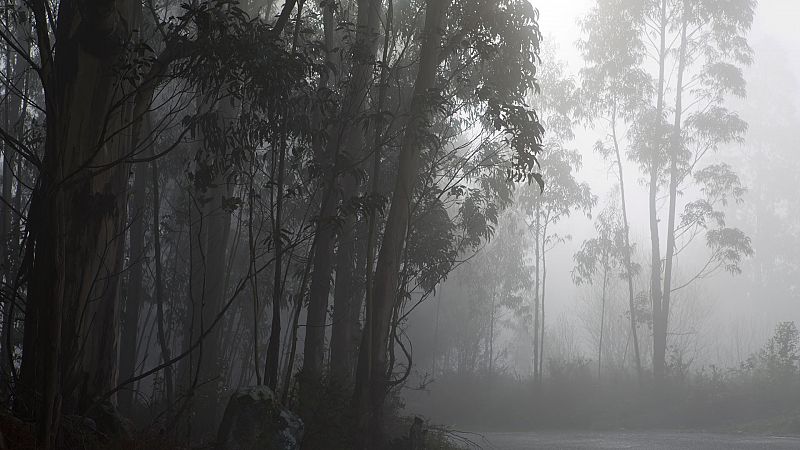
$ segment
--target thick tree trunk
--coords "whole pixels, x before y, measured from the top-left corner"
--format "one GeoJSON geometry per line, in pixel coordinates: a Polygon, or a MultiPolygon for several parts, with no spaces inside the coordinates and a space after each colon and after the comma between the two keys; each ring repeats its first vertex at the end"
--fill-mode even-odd
{"type": "Polygon", "coordinates": [[[336,278],[334,292],[334,303],[330,350],[330,372],[331,382],[340,387],[349,386],[352,378],[352,356],[351,352],[353,336],[353,310],[360,306],[360,302],[355,301],[359,297],[355,273],[355,264],[356,260],[354,236],[355,221],[353,217],[348,217],[339,234],[339,243],[336,258],[336,278]]]}
{"type": "Polygon", "coordinates": [[[383,403],[388,390],[387,353],[391,318],[398,289],[400,266],[414,191],[419,176],[418,167],[422,138],[428,125],[430,111],[429,92],[434,86],[438,66],[442,21],[449,4],[449,0],[429,0],[427,4],[419,66],[410,107],[408,124],[406,128],[399,156],[399,164],[396,181],[378,260],[374,281],[372,307],[365,326],[369,330],[370,340],[360,353],[359,359],[367,358],[367,365],[359,361],[359,367],[369,368],[365,373],[358,371],[355,390],[355,404],[359,418],[368,418],[369,435],[376,436],[381,432],[383,403]]]}
{"type": "Polygon", "coordinates": [[[22,370],[25,383],[20,401],[37,415],[39,445],[50,447],[61,411],[83,414],[104,393],[114,387],[116,378],[118,284],[123,252],[127,169],[120,161],[121,151],[127,147],[121,134],[111,138],[107,131],[118,129],[125,119],[127,106],[113,108],[122,74],[116,66],[124,52],[128,19],[115,1],[89,1],[79,12],[77,3],[61,3],[58,14],[57,59],[52,56],[45,3],[38,0],[32,4],[43,67],[41,71],[46,98],[47,124],[43,170],[37,183],[31,208],[31,238],[33,265],[29,280],[22,370]]]}
{"type": "MultiPolygon", "coordinates": [[[[363,128],[358,118],[366,106],[378,42],[378,33],[380,0],[360,0],[358,8],[357,34],[353,49],[353,68],[348,90],[341,112],[342,118],[328,141],[325,157],[334,164],[331,170],[326,193],[323,197],[319,225],[319,240],[314,257],[314,270],[312,274],[304,351],[303,374],[304,382],[314,384],[320,381],[323,369],[324,345],[328,300],[330,292],[330,279],[333,267],[336,229],[332,222],[335,218],[339,196],[333,194],[340,171],[348,171],[359,158],[364,146],[363,128]]],[[[356,191],[355,180],[347,180],[343,186],[341,201],[348,202],[356,191]]]]}
{"type": "MultiPolygon", "coordinates": [[[[206,247],[206,260],[204,266],[206,270],[204,275],[205,287],[204,303],[201,307],[202,311],[202,330],[206,331],[218,314],[225,300],[225,275],[227,271],[227,251],[231,219],[230,210],[226,208],[225,201],[231,194],[226,173],[221,173],[217,181],[217,187],[209,189],[211,209],[207,218],[208,228],[206,247]]],[[[205,381],[196,392],[198,403],[198,425],[214,431],[221,414],[219,388],[223,383],[223,369],[220,359],[220,350],[222,325],[213,328],[204,341],[202,355],[200,362],[200,375],[205,381]]]]}

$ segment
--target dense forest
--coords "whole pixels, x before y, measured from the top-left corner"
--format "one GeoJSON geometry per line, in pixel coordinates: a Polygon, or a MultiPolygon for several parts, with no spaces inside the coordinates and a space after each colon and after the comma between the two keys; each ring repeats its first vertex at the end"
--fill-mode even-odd
{"type": "MultiPolygon", "coordinates": [[[[565,62],[562,49],[539,29],[548,19],[533,0],[3,0],[0,16],[0,142],[2,146],[0,237],[0,448],[308,448],[457,448],[479,444],[457,430],[614,426],[675,427],[766,422],[800,434],[800,334],[797,329],[800,269],[800,201],[795,194],[800,168],[791,133],[799,118],[780,93],[761,87],[748,99],[747,81],[759,56],[748,40],[757,13],[755,0],[592,0],[581,15],[574,49],[580,68],[565,62]],[[777,309],[769,298],[789,306],[757,327],[708,333],[712,293],[777,309]],[[715,359],[697,349],[708,344],[727,352],[736,337],[735,353],[715,359]],[[587,165],[603,174],[595,180],[583,176],[587,165]],[[579,297],[573,309],[564,308],[568,296],[579,297]]],[[[763,74],[791,87],[791,71],[763,74]]]]}

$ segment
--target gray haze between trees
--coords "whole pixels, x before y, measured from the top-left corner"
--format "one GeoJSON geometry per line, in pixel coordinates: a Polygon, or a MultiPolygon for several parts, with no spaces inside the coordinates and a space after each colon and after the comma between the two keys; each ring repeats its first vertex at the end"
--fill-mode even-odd
{"type": "Polygon", "coordinates": [[[370,449],[475,448],[794,448],[800,431],[800,163],[797,150],[800,6],[786,0],[254,0],[5,0],[0,11],[0,141],[2,148],[0,228],[0,448],[237,448],[370,449]]]}

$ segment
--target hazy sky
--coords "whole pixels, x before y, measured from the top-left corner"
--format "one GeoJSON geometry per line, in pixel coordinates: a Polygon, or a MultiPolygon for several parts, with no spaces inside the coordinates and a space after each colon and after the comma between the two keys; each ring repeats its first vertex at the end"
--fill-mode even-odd
{"type": "MultiPolygon", "coordinates": [[[[751,43],[757,46],[759,41],[768,41],[779,44],[777,48],[764,50],[782,52],[788,64],[792,66],[795,72],[800,71],[800,33],[798,33],[798,20],[800,20],[800,0],[761,0],[757,7],[756,17],[751,36],[751,43]]],[[[559,44],[565,59],[573,65],[579,63],[578,55],[574,47],[580,31],[577,22],[588,10],[594,2],[593,0],[531,0],[532,4],[540,10],[540,26],[544,36],[552,36],[559,44]]]]}
{"type": "MultiPolygon", "coordinates": [[[[781,72],[800,74],[800,35],[798,23],[800,16],[800,0],[761,0],[757,6],[755,20],[748,40],[755,51],[755,64],[744,71],[749,88],[755,90],[755,85],[762,90],[773,81],[764,78],[766,74],[781,72]],[[782,66],[772,68],[776,63],[782,66]]],[[[576,74],[583,64],[574,43],[580,38],[579,20],[587,13],[596,0],[531,0],[532,4],[540,10],[540,27],[545,38],[556,42],[558,59],[566,61],[571,73],[576,74]]],[[[584,238],[592,233],[591,221],[577,214],[573,217],[559,225],[560,232],[572,234],[575,239],[550,254],[552,285],[561,287],[551,293],[551,305],[558,313],[574,314],[575,305],[580,301],[580,291],[571,284],[570,271],[573,265],[572,256],[584,238]]],[[[584,131],[578,128],[576,138],[572,146],[580,151],[584,159],[584,166],[578,177],[589,183],[602,202],[617,183],[614,175],[608,172],[608,165],[592,151],[593,143],[603,135],[601,131],[584,131]]],[[[647,215],[646,190],[640,188],[629,190],[629,208],[632,218],[632,232],[635,239],[642,240],[647,237],[647,215]]],[[[752,312],[763,310],[763,305],[740,305],[728,311],[746,315],[748,310],[752,312]]],[[[792,94],[783,100],[800,110],[800,96],[792,94]]],[[[634,184],[637,171],[632,165],[627,172],[628,184],[634,184]]],[[[728,275],[722,274],[713,283],[723,283],[728,275]]],[[[743,118],[749,121],[757,121],[759,117],[747,117],[746,113],[743,118]]],[[[741,149],[746,152],[748,147],[747,141],[741,149]]],[[[781,89],[781,85],[768,88],[781,89]]],[[[726,299],[726,305],[730,306],[730,299],[726,299]]]]}

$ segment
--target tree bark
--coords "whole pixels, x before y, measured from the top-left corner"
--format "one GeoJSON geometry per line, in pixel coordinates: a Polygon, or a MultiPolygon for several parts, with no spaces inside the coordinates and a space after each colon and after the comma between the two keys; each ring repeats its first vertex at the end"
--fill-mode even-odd
{"type": "MultiPolygon", "coordinates": [[[[6,143],[3,147],[2,203],[0,207],[0,262],[1,266],[0,273],[6,303],[3,307],[2,324],[2,338],[0,344],[0,373],[12,375],[12,360],[14,355],[15,327],[14,299],[17,294],[10,288],[16,283],[12,278],[15,271],[17,256],[14,251],[17,246],[16,233],[12,233],[12,226],[19,218],[12,208],[14,201],[14,163],[22,158],[6,143]]],[[[4,126],[17,140],[23,136],[26,113],[23,100],[26,95],[26,77],[27,63],[21,54],[12,59],[11,47],[7,45],[5,66],[8,71],[8,81],[24,94],[16,95],[8,92],[4,106],[4,126]]],[[[14,35],[21,46],[27,57],[30,51],[26,28],[20,23],[15,23],[14,35]]],[[[10,24],[9,13],[11,6],[7,1],[5,14],[6,24],[10,24]]],[[[7,393],[4,385],[0,390],[7,393]]]]}
{"type": "MultiPolygon", "coordinates": [[[[653,323],[653,370],[657,390],[663,383],[665,372],[666,334],[666,330],[662,328],[661,311],[662,300],[661,281],[661,259],[657,204],[659,163],[658,148],[652,148],[649,189],[649,216],[651,247],[651,270],[650,283],[653,323]]],[[[660,36],[659,69],[657,95],[656,118],[660,123],[664,109],[664,96],[667,22],[666,5],[666,0],[661,0],[660,11],[660,36]]]]}
{"type": "Polygon", "coordinates": [[[601,298],[601,315],[600,332],[598,350],[598,382],[601,378],[602,356],[605,323],[606,301],[606,296],[608,277],[608,260],[604,259],[603,280],[601,298]]]}
{"type": "Polygon", "coordinates": [[[32,3],[42,64],[40,74],[44,88],[47,117],[45,147],[41,174],[37,182],[31,207],[29,251],[33,259],[29,280],[22,368],[24,383],[20,400],[28,411],[36,411],[39,445],[45,449],[51,447],[61,412],[85,413],[98,396],[114,387],[117,373],[117,322],[118,284],[124,246],[125,198],[127,168],[118,162],[126,137],[121,135],[111,136],[108,130],[119,129],[129,111],[127,105],[114,107],[123,75],[115,66],[124,56],[129,12],[112,0],[87,1],[80,10],[75,3],[60,3],[55,33],[58,57],[53,56],[45,3],[40,0],[32,3]]]}
{"type": "MultiPolygon", "coordinates": [[[[334,304],[330,348],[330,377],[333,384],[340,387],[348,386],[352,378],[352,342],[354,338],[353,331],[353,310],[360,307],[358,291],[358,284],[355,273],[356,269],[355,265],[356,257],[354,237],[355,219],[349,216],[339,234],[339,243],[336,258],[336,279],[334,289],[334,304]]],[[[354,317],[358,321],[358,314],[354,317]]]]}
{"type": "Polygon", "coordinates": [[[541,243],[540,234],[540,205],[537,204],[535,208],[535,228],[534,232],[535,236],[535,246],[534,253],[535,259],[534,268],[535,272],[534,281],[534,306],[533,329],[533,365],[534,381],[537,385],[541,382],[539,370],[539,330],[540,324],[539,320],[540,314],[540,273],[541,251],[540,247],[541,243]]]}
{"type": "MultiPolygon", "coordinates": [[[[359,0],[356,39],[353,48],[353,67],[348,89],[341,111],[341,119],[327,143],[325,157],[333,163],[328,181],[327,191],[323,198],[318,231],[319,240],[314,257],[314,270],[312,274],[304,351],[303,372],[304,383],[313,385],[321,380],[323,368],[325,331],[336,235],[336,228],[333,222],[337,215],[336,210],[340,197],[334,194],[339,172],[348,170],[360,157],[364,144],[363,128],[358,117],[365,108],[372,76],[375,54],[377,50],[377,29],[379,22],[380,0],[359,0]]],[[[356,192],[357,185],[351,174],[346,174],[342,185],[341,202],[348,202],[356,192]]]]}
{"type": "MultiPolygon", "coordinates": [[[[129,257],[130,263],[127,294],[125,300],[124,320],[122,322],[120,355],[120,376],[122,380],[132,378],[135,374],[135,369],[137,361],[137,347],[140,311],[144,296],[143,270],[145,255],[145,215],[147,164],[140,163],[135,167],[132,202],[129,207],[131,212],[130,239],[129,257]]],[[[134,393],[132,389],[127,389],[120,392],[118,397],[120,409],[126,413],[130,413],[133,405],[133,397],[134,393]]]]}
{"type": "Polygon", "coordinates": [[[278,194],[273,193],[274,203],[274,214],[272,235],[275,257],[275,266],[273,282],[272,309],[271,328],[264,371],[265,384],[274,391],[277,387],[280,344],[281,318],[280,319],[283,279],[282,275],[283,265],[282,258],[283,254],[282,215],[286,150],[286,137],[285,130],[287,125],[284,119],[281,141],[278,145],[280,149],[278,157],[276,190],[278,194]]]}
{"type": "Polygon", "coordinates": [[[450,0],[429,0],[427,3],[419,66],[410,107],[409,118],[400,150],[397,177],[378,259],[374,281],[372,309],[365,326],[370,330],[371,338],[358,357],[368,359],[368,364],[363,364],[359,360],[359,367],[369,368],[365,373],[358,371],[354,396],[357,415],[360,419],[366,418],[370,436],[375,437],[382,431],[382,405],[388,390],[387,353],[391,318],[398,287],[400,266],[414,190],[419,177],[418,168],[422,137],[428,125],[430,112],[430,91],[434,88],[438,65],[442,22],[450,0]]]}
{"type": "Polygon", "coordinates": [[[616,162],[620,184],[620,198],[623,221],[623,230],[625,242],[624,261],[625,267],[627,274],[626,278],[628,290],[631,332],[634,348],[634,352],[638,383],[641,389],[643,381],[643,375],[640,355],[637,326],[635,312],[635,305],[633,273],[633,267],[631,255],[630,230],[627,213],[627,203],[625,191],[624,176],[620,150],[616,130],[616,110],[612,112],[612,135],[614,146],[616,162]]]}
{"type": "Polygon", "coordinates": [[[675,246],[675,227],[678,177],[678,155],[682,145],[681,130],[683,79],[686,62],[686,57],[688,8],[687,1],[683,1],[683,15],[681,29],[681,41],[678,59],[678,65],[676,87],[676,95],[675,114],[671,140],[669,183],[669,204],[667,234],[663,295],[661,307],[660,319],[661,323],[659,327],[662,331],[661,340],[658,344],[666,350],[669,322],[671,287],[675,246]]]}
{"type": "MultiPolygon", "coordinates": [[[[162,361],[166,364],[171,358],[171,351],[166,337],[164,311],[163,303],[164,301],[162,275],[162,262],[160,234],[160,196],[158,166],[157,160],[151,161],[153,190],[152,193],[152,217],[154,252],[155,278],[154,283],[154,297],[157,309],[157,317],[158,339],[161,351],[162,361]]],[[[168,409],[172,408],[174,402],[172,365],[166,365],[164,373],[164,380],[166,400],[168,409]]]]}
{"type": "Polygon", "coordinates": [[[546,247],[547,237],[547,222],[546,220],[542,230],[542,240],[541,263],[542,267],[541,282],[541,294],[540,298],[541,302],[541,316],[540,333],[539,368],[538,368],[540,384],[544,377],[544,373],[543,369],[544,365],[545,343],[545,334],[546,330],[545,319],[545,305],[546,283],[547,270],[546,259],[546,255],[547,251],[546,247]]]}

